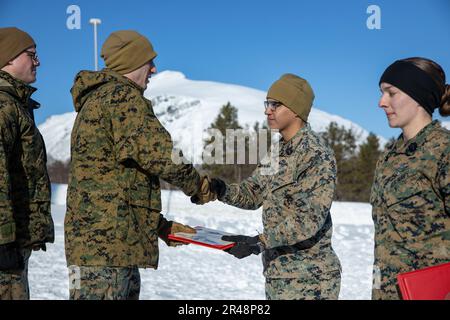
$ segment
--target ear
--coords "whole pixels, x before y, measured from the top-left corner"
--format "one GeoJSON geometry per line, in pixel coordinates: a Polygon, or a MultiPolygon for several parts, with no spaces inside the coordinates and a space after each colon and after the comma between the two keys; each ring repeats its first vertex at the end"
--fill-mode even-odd
{"type": "Polygon", "coordinates": [[[16,60],[19,56],[20,54],[19,55],[10,60],[5,66],[10,66],[14,65],[16,60]]]}
{"type": "Polygon", "coordinates": [[[9,69],[7,68],[13,64],[13,60],[12,60],[10,61],[0,69],[1,70],[6,71],[6,69],[9,69]]]}

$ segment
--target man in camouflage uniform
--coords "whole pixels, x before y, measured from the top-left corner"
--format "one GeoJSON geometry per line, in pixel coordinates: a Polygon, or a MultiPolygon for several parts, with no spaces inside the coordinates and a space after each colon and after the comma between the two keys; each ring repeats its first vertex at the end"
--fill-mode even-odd
{"type": "MultiPolygon", "coordinates": [[[[263,170],[268,169],[260,164],[251,177],[238,184],[226,184],[218,179],[211,179],[211,188],[217,194],[220,201],[239,208],[253,210],[263,206],[263,234],[254,237],[240,236],[224,236],[222,240],[231,241],[238,243],[228,252],[240,259],[253,254],[263,253],[264,274],[266,278],[266,298],[271,299],[338,299],[340,288],[340,263],[331,246],[332,228],[330,209],[335,191],[336,175],[336,162],[332,151],[317,134],[312,131],[307,121],[314,97],[313,91],[307,81],[292,74],[286,74],[272,85],[267,95],[266,112],[270,128],[279,130],[282,136],[280,143],[278,170],[275,174],[269,175],[263,170]]],[[[193,197],[193,202],[202,203],[193,197]]]]}
{"type": "MultiPolygon", "coordinates": [[[[373,217],[375,228],[375,250],[373,299],[401,299],[401,295],[397,282],[397,274],[445,263],[450,261],[450,132],[441,126],[438,121],[432,121],[432,108],[427,115],[425,109],[394,85],[401,87],[404,81],[418,80],[417,76],[404,77],[398,84],[393,80],[380,81],[383,94],[379,105],[388,113],[397,112],[396,117],[389,118],[391,127],[397,127],[394,121],[402,121],[401,107],[408,112],[417,112],[414,117],[415,124],[422,113],[425,124],[417,129],[418,133],[408,139],[403,132],[395,142],[388,146],[378,161],[370,200],[373,207],[373,217]],[[411,105],[404,105],[405,101],[410,101],[411,105]],[[394,105],[400,100],[401,105],[394,105]]],[[[404,66],[415,73],[421,72],[409,65],[397,64],[395,68],[404,66]]],[[[428,96],[442,97],[442,93],[428,96]]],[[[440,100],[432,105],[436,108],[440,100]]]]}
{"type": "Polygon", "coordinates": [[[0,182],[0,299],[29,299],[28,272],[28,261],[32,250],[46,250],[46,242],[54,242],[54,232],[53,223],[50,213],[50,184],[46,166],[46,153],[43,139],[35,124],[33,112],[40,105],[30,97],[36,89],[28,85],[36,81],[36,68],[40,65],[36,52],[36,46],[34,40],[25,32],[16,28],[0,28],[0,174],[2,178],[0,182]]]}
{"type": "Polygon", "coordinates": [[[209,187],[207,179],[202,179],[192,165],[173,163],[171,159],[173,145],[169,134],[155,116],[151,103],[143,94],[152,73],[157,72],[153,62],[156,55],[149,40],[135,31],[119,31],[111,34],[103,45],[102,56],[107,68],[99,72],[82,71],[76,76],[72,91],[74,105],[78,114],[73,128],[71,140],[71,162],[65,223],[65,245],[70,277],[70,299],[138,299],[140,288],[139,268],[158,268],[158,236],[170,245],[180,244],[169,241],[167,234],[177,232],[193,232],[191,228],[165,219],[161,214],[160,178],[180,188],[186,195],[193,195],[199,192],[200,186],[208,193],[209,187]]]}

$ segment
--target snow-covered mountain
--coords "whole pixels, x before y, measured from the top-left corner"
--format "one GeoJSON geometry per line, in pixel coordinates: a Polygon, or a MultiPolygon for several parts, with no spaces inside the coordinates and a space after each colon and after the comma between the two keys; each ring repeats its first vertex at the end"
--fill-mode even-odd
{"type": "MultiPolygon", "coordinates": [[[[230,84],[206,81],[196,81],[187,79],[182,73],[173,71],[165,71],[158,74],[151,79],[145,94],[148,99],[152,100],[155,112],[162,123],[171,134],[176,146],[182,149],[187,158],[199,163],[203,149],[203,145],[207,135],[205,131],[216,118],[222,106],[229,102],[238,109],[238,120],[240,124],[252,128],[255,122],[263,123],[265,119],[263,102],[266,96],[265,92],[251,88],[230,84]]],[[[70,135],[76,116],[75,112],[55,115],[48,118],[39,128],[44,137],[50,162],[57,160],[64,162],[70,160],[70,135]]],[[[333,121],[347,128],[353,128],[354,132],[359,136],[358,143],[363,142],[369,134],[367,130],[352,122],[339,116],[330,114],[314,107],[310,115],[310,122],[314,131],[322,132],[333,121]]],[[[385,137],[379,137],[382,146],[386,141],[385,137]]]]}

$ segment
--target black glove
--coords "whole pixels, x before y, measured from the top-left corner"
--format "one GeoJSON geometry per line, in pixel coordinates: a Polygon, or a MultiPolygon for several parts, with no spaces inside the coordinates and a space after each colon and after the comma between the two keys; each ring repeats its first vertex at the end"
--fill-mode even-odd
{"type": "Polygon", "coordinates": [[[258,255],[260,253],[264,250],[259,238],[259,235],[252,237],[240,235],[234,236],[222,236],[221,240],[237,243],[232,248],[225,250],[225,251],[239,259],[241,259],[251,255],[252,254],[258,255]]]}
{"type": "MultiPolygon", "coordinates": [[[[216,178],[212,178],[209,184],[210,189],[211,193],[217,195],[217,199],[218,197],[219,199],[225,195],[226,189],[226,185],[224,181],[220,179],[216,178]]],[[[192,203],[198,204],[202,203],[204,203],[200,201],[200,197],[196,194],[190,198],[192,203]]]]}
{"type": "Polygon", "coordinates": [[[158,229],[157,228],[159,238],[160,238],[165,242],[168,244],[169,240],[168,237],[171,232],[171,230],[173,222],[171,221],[166,220],[163,216],[160,220],[159,224],[158,229]]]}
{"type": "Polygon", "coordinates": [[[22,255],[16,243],[7,243],[9,244],[0,245],[0,270],[4,271],[11,270],[24,270],[24,260],[22,255]]]}
{"type": "Polygon", "coordinates": [[[217,194],[218,199],[222,198],[225,195],[226,191],[226,183],[222,180],[218,178],[212,178],[210,184],[211,190],[215,193],[217,194]]]}

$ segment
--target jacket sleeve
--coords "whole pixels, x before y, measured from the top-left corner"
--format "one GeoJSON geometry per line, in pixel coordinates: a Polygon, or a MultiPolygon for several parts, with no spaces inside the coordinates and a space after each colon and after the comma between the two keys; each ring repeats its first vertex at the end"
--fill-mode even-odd
{"type": "Polygon", "coordinates": [[[119,162],[123,163],[128,160],[132,160],[148,174],[156,176],[179,188],[187,195],[193,195],[198,191],[200,180],[199,174],[191,164],[179,163],[172,161],[173,144],[170,135],[157,119],[152,109],[150,102],[141,96],[137,95],[132,95],[127,101],[122,101],[113,106],[112,118],[113,138],[119,162]]]}
{"type": "Polygon", "coordinates": [[[450,219],[450,147],[448,147],[445,153],[443,158],[440,162],[439,170],[438,175],[438,179],[440,192],[444,201],[445,211],[450,219]]]}
{"type": "Polygon", "coordinates": [[[257,209],[262,205],[263,199],[263,192],[265,188],[266,182],[266,176],[262,175],[261,170],[261,166],[258,166],[254,171],[251,176],[244,180],[239,184],[227,184],[226,189],[225,195],[221,198],[219,200],[230,205],[243,209],[249,210],[253,210],[257,209]]]}
{"type": "Polygon", "coordinates": [[[283,206],[283,210],[292,210],[291,214],[287,215],[287,218],[274,228],[266,229],[261,237],[263,243],[268,249],[280,246],[293,245],[297,243],[314,237],[324,226],[329,216],[335,189],[336,169],[334,158],[330,159],[328,156],[324,158],[321,154],[317,153],[307,162],[310,164],[306,170],[302,172],[293,186],[289,193],[289,197],[280,200],[280,205],[283,206]]]}
{"type": "Polygon", "coordinates": [[[11,179],[9,169],[9,155],[12,149],[15,139],[17,128],[14,122],[14,117],[11,115],[15,112],[13,104],[7,104],[3,101],[0,101],[0,181],[0,245],[6,244],[15,241],[16,237],[15,233],[16,227],[13,213],[13,209],[11,195],[11,179]]]}

